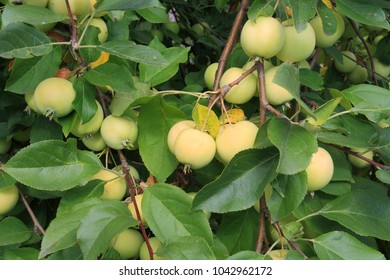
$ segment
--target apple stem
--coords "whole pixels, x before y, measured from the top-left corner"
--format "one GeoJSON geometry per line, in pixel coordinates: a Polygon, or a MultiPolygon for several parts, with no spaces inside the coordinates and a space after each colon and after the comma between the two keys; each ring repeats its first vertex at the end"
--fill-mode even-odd
{"type": "Polygon", "coordinates": [[[134,184],[134,179],[132,175],[130,174],[129,169],[130,171],[129,165],[126,158],[124,154],[121,150],[117,150],[121,163],[123,175],[124,173],[127,184],[129,187],[130,196],[135,209],[136,215],[138,217],[136,217],[139,222],[139,227],[140,229],[147,246],[150,258],[150,260],[154,260],[153,255],[154,255],[153,250],[149,241],[149,239],[144,226],[142,222],[139,207],[135,198],[136,194],[136,192],[134,184]]]}
{"type": "Polygon", "coordinates": [[[24,205],[32,220],[34,224],[35,231],[38,230],[40,231],[42,235],[45,235],[46,232],[45,231],[39,222],[35,214],[31,208],[27,200],[22,192],[18,189],[19,195],[24,205]]]}

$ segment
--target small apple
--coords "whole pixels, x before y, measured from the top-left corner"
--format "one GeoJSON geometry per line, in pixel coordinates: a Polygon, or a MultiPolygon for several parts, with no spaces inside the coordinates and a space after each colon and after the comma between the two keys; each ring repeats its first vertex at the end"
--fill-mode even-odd
{"type": "MultiPolygon", "coordinates": [[[[138,208],[141,220],[142,223],[145,228],[148,227],[148,224],[143,213],[141,205],[142,205],[143,194],[139,194],[135,196],[136,203],[138,208]]],[[[133,218],[137,220],[137,216],[134,203],[132,202],[131,201],[128,205],[128,209],[129,209],[131,213],[133,218]]]]}
{"type": "MultiPolygon", "coordinates": [[[[253,75],[249,75],[239,82],[240,83],[232,87],[231,88],[224,98],[228,102],[234,104],[243,104],[249,101],[256,94],[257,90],[257,79],[253,75]]],[[[227,69],[222,76],[220,83],[221,88],[235,81],[245,73],[244,69],[236,67],[232,67],[227,69]]]]}
{"type": "Polygon", "coordinates": [[[100,43],[105,43],[108,37],[108,29],[106,24],[104,20],[100,18],[94,18],[90,21],[90,25],[95,27],[99,29],[100,31],[98,35],[98,39],[100,43]]]}
{"type": "MultiPolygon", "coordinates": [[[[370,164],[370,163],[351,154],[348,154],[348,158],[350,162],[354,167],[359,168],[365,168],[371,165],[370,164]]],[[[374,153],[372,150],[362,149],[350,149],[354,152],[356,152],[367,158],[371,160],[373,160],[374,153]]]]}
{"type": "Polygon", "coordinates": [[[1,216],[7,213],[13,209],[17,203],[19,198],[19,194],[16,185],[12,185],[5,188],[1,188],[0,191],[0,216],[1,216]]]}
{"type": "Polygon", "coordinates": [[[163,26],[165,29],[170,31],[171,32],[172,32],[177,35],[180,33],[180,27],[178,23],[176,22],[166,22],[168,23],[164,23],[163,26]]]}
{"type": "Polygon", "coordinates": [[[203,36],[208,34],[211,28],[207,22],[199,22],[192,25],[191,29],[199,36],[203,36]]]}
{"type": "Polygon", "coordinates": [[[354,84],[360,84],[366,82],[368,78],[368,73],[367,68],[359,65],[356,65],[358,66],[347,75],[348,81],[354,84]]]}
{"type": "Polygon", "coordinates": [[[81,117],[77,114],[76,120],[71,130],[71,133],[78,137],[83,137],[89,134],[93,134],[99,131],[100,128],[104,118],[104,115],[103,110],[99,102],[95,101],[97,105],[97,109],[94,116],[87,122],[83,124],[81,117]]]}
{"type": "Polygon", "coordinates": [[[266,94],[268,102],[272,105],[279,105],[291,100],[294,98],[292,94],[286,89],[277,84],[273,81],[277,71],[279,68],[279,66],[274,66],[265,71],[265,84],[266,94]]]}
{"type": "Polygon", "coordinates": [[[28,107],[25,110],[29,112],[33,111],[34,112],[38,114],[41,114],[41,112],[35,103],[34,98],[34,92],[29,92],[31,93],[26,93],[24,96],[28,107]]]}
{"type": "MultiPolygon", "coordinates": [[[[87,15],[90,11],[90,1],[88,0],[69,0],[69,5],[73,15],[83,17],[87,15]]],[[[67,8],[65,0],[48,0],[48,8],[54,12],[58,14],[68,14],[67,8]]]]}
{"type": "Polygon", "coordinates": [[[199,169],[205,166],[211,162],[215,155],[216,151],[216,145],[214,140],[208,133],[198,130],[194,128],[188,128],[179,133],[176,139],[174,146],[174,153],[178,162],[183,164],[188,165],[193,169],[199,169]]]}
{"type": "Polygon", "coordinates": [[[333,175],[334,170],[334,166],[332,158],[330,154],[322,147],[318,147],[318,150],[312,156],[310,163],[306,169],[308,184],[308,191],[311,192],[319,190],[326,186],[330,181],[333,175]]]}
{"type": "MultiPolygon", "coordinates": [[[[390,65],[386,65],[381,62],[376,58],[373,59],[373,60],[375,72],[376,73],[375,75],[378,80],[381,80],[389,78],[390,72],[390,65]]],[[[371,69],[371,64],[369,63],[367,63],[369,69],[371,69]]],[[[371,70],[370,72],[372,72],[371,70]]]]}
{"type": "Polygon", "coordinates": [[[11,146],[12,142],[11,140],[7,140],[4,136],[4,138],[0,138],[0,155],[2,155],[6,154],[9,150],[11,146]]]}
{"type": "Polygon", "coordinates": [[[250,57],[258,57],[269,58],[275,56],[282,48],[284,44],[285,40],[285,30],[280,22],[276,19],[272,17],[260,16],[255,21],[249,20],[243,26],[240,39],[241,45],[245,53],[250,57]]]}
{"type": "Polygon", "coordinates": [[[127,185],[125,180],[121,174],[113,170],[102,168],[99,172],[92,176],[90,180],[101,180],[106,182],[104,185],[104,191],[102,197],[102,199],[109,200],[122,200],[125,194],[127,189],[127,185]]]}
{"type": "Polygon", "coordinates": [[[328,34],[324,31],[323,26],[322,18],[318,15],[309,22],[313,28],[315,33],[316,43],[317,46],[322,48],[326,48],[330,47],[336,43],[343,34],[345,30],[345,23],[341,15],[336,12],[332,10],[332,12],[336,20],[336,31],[332,34],[328,34]]]}
{"type": "Polygon", "coordinates": [[[114,238],[112,239],[111,244],[112,248],[116,250],[118,252],[122,259],[134,259],[138,258],[139,254],[139,251],[144,240],[142,235],[138,230],[129,228],[125,230],[120,233],[114,238]]]}
{"type": "Polygon", "coordinates": [[[343,73],[349,73],[351,72],[357,67],[356,58],[355,54],[349,51],[342,51],[342,62],[341,62],[337,60],[334,61],[335,68],[340,72],[343,73]]]}
{"type": "Polygon", "coordinates": [[[31,127],[25,127],[15,132],[15,134],[11,137],[16,141],[22,143],[26,142],[30,140],[31,127]]]}
{"type": "Polygon", "coordinates": [[[100,131],[97,132],[91,135],[87,135],[83,137],[81,139],[83,143],[88,149],[92,151],[99,152],[103,151],[106,147],[107,146],[102,137],[101,136],[100,131]]]}
{"type": "Polygon", "coordinates": [[[194,128],[196,127],[196,123],[194,121],[190,120],[182,120],[184,121],[180,121],[173,125],[169,131],[167,140],[168,144],[168,146],[171,152],[174,153],[174,147],[176,140],[177,136],[184,130],[190,128],[194,128]]]}
{"type": "Polygon", "coordinates": [[[138,130],[137,123],[133,120],[127,117],[110,115],[103,120],[100,130],[101,135],[105,143],[110,147],[117,150],[128,149],[132,147],[137,140],[138,130]]]}
{"type": "Polygon", "coordinates": [[[204,79],[206,86],[209,90],[212,90],[213,88],[214,83],[215,79],[216,72],[219,64],[215,62],[215,63],[210,64],[206,69],[204,75],[204,79]]]}
{"type": "MultiPolygon", "coordinates": [[[[156,254],[157,251],[161,245],[161,241],[156,237],[152,237],[148,239],[153,252],[153,259],[156,260],[160,260],[163,258],[158,257],[156,254]]],[[[146,242],[145,240],[141,245],[139,255],[140,256],[140,260],[150,260],[150,256],[146,242]]]]}

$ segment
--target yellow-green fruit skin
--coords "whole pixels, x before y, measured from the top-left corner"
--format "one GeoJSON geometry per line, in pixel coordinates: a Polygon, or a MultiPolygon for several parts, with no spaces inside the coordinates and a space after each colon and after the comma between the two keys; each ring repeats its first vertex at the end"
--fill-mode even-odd
{"type": "Polygon", "coordinates": [[[23,0],[23,4],[28,5],[42,7],[46,7],[48,2],[48,0],[23,0]]]}
{"type": "Polygon", "coordinates": [[[317,46],[322,48],[326,48],[330,47],[335,44],[338,40],[343,34],[345,30],[345,23],[341,15],[336,12],[333,11],[333,14],[336,20],[336,31],[332,34],[329,35],[324,32],[322,20],[320,16],[317,16],[311,20],[309,22],[313,28],[315,33],[316,43],[317,46]]]}
{"type": "MultiPolygon", "coordinates": [[[[232,87],[229,92],[225,95],[224,99],[228,102],[234,104],[243,104],[249,101],[256,94],[257,88],[257,80],[253,75],[249,75],[243,79],[240,83],[232,87]]],[[[232,67],[225,71],[225,72],[222,76],[220,84],[221,87],[225,86],[238,79],[246,70],[236,67],[232,67]]]]}
{"type": "Polygon", "coordinates": [[[82,119],[78,114],[75,123],[72,128],[71,133],[75,135],[76,136],[81,137],[98,132],[100,128],[104,118],[104,115],[103,110],[99,102],[96,101],[97,107],[97,109],[94,116],[87,122],[86,123],[82,123],[82,119]]]}
{"type": "Polygon", "coordinates": [[[248,149],[253,148],[258,130],[258,127],[250,121],[242,121],[234,124],[228,124],[223,127],[221,127],[220,132],[216,139],[217,154],[219,159],[226,165],[238,152],[248,149]]]}
{"type": "Polygon", "coordinates": [[[196,123],[194,121],[190,120],[183,120],[173,125],[169,131],[167,140],[168,142],[168,146],[171,152],[174,153],[174,145],[176,141],[177,136],[184,130],[190,128],[194,128],[196,127],[196,123]]]}
{"type": "MultiPolygon", "coordinates": [[[[353,155],[349,154],[348,153],[348,158],[350,162],[354,167],[359,168],[365,168],[371,165],[370,164],[370,163],[353,155]]],[[[352,151],[356,152],[369,159],[372,160],[374,155],[374,152],[370,150],[369,151],[362,149],[352,149],[352,151]]]]}
{"type": "Polygon", "coordinates": [[[356,58],[355,54],[349,51],[343,51],[342,54],[342,62],[340,62],[337,60],[334,61],[334,65],[337,70],[342,73],[349,73],[351,72],[357,67],[356,58]]]}
{"type": "MultiPolygon", "coordinates": [[[[161,241],[156,237],[152,237],[148,239],[151,246],[153,253],[153,259],[155,260],[157,260],[162,259],[156,255],[156,251],[158,250],[161,245],[161,241]]],[[[145,240],[141,246],[139,256],[140,256],[140,260],[150,260],[150,255],[147,246],[147,245],[145,240]]]]}
{"type": "Polygon", "coordinates": [[[12,210],[14,208],[18,201],[19,196],[18,191],[16,185],[11,185],[11,186],[4,188],[0,189],[0,216],[5,214],[12,210]]]}
{"type": "Polygon", "coordinates": [[[94,134],[85,136],[81,139],[83,143],[88,149],[92,151],[97,152],[103,151],[106,147],[106,144],[101,136],[100,132],[99,131],[95,133],[94,134]]]}
{"type": "Polygon", "coordinates": [[[289,62],[291,63],[301,61],[307,59],[311,55],[314,50],[315,46],[315,34],[313,29],[310,24],[306,24],[306,28],[302,31],[298,33],[294,26],[284,26],[285,30],[285,38],[286,36],[285,42],[282,48],[276,56],[281,60],[285,62],[289,62]]]}
{"type": "Polygon", "coordinates": [[[100,43],[105,43],[108,37],[108,29],[106,24],[104,20],[100,18],[94,18],[90,21],[90,25],[95,27],[99,29],[100,31],[98,35],[98,39],[100,43]]]}
{"type": "Polygon", "coordinates": [[[35,103],[34,98],[34,92],[29,92],[31,93],[26,93],[24,96],[29,109],[28,110],[32,109],[31,110],[38,114],[41,114],[41,112],[35,103]]]}
{"type": "Polygon", "coordinates": [[[215,77],[216,72],[218,67],[218,63],[211,63],[206,69],[204,75],[204,80],[207,88],[211,90],[213,88],[215,77]]]}
{"type": "MultiPolygon", "coordinates": [[[[141,206],[142,204],[143,194],[139,194],[135,196],[135,198],[138,210],[140,215],[141,221],[144,227],[148,227],[148,224],[143,213],[141,206]]],[[[128,204],[128,209],[129,209],[131,213],[133,218],[137,220],[137,216],[134,203],[132,202],[128,204]]]]}
{"type": "MultiPolygon", "coordinates": [[[[386,79],[389,78],[390,72],[390,65],[386,65],[382,63],[376,58],[374,58],[373,61],[374,65],[374,69],[376,73],[375,75],[378,80],[386,79]]],[[[370,64],[371,63],[367,63],[368,66],[371,70],[370,64]]]]}
{"type": "Polygon", "coordinates": [[[332,158],[330,154],[323,148],[319,147],[317,151],[312,156],[310,163],[306,169],[308,184],[308,191],[311,192],[319,190],[326,186],[330,181],[333,175],[334,170],[334,166],[332,158]]]}
{"type": "Polygon", "coordinates": [[[358,84],[363,83],[368,80],[368,72],[366,68],[359,65],[357,65],[357,66],[352,72],[348,73],[348,81],[354,84],[358,84]]]}
{"type": "Polygon", "coordinates": [[[98,173],[92,176],[91,179],[92,180],[98,179],[106,182],[104,185],[104,191],[102,197],[102,199],[109,200],[122,200],[125,194],[127,189],[127,185],[125,180],[119,173],[112,170],[105,169],[101,169],[98,173]]]}
{"type": "Polygon", "coordinates": [[[288,90],[273,82],[273,80],[279,67],[280,66],[274,66],[265,71],[265,82],[266,94],[268,102],[272,105],[279,105],[284,103],[293,99],[293,96],[288,90]]]}
{"type": "Polygon", "coordinates": [[[197,130],[197,129],[190,128],[184,130],[177,136],[176,141],[174,147],[174,153],[178,162],[188,165],[193,169],[199,169],[205,166],[211,162],[215,155],[216,149],[216,145],[214,140],[208,133],[197,130]]]}
{"type": "Polygon", "coordinates": [[[267,17],[259,16],[256,21],[248,20],[243,26],[240,39],[241,45],[245,53],[250,57],[258,57],[269,58],[274,56],[280,51],[283,46],[285,39],[285,32],[283,27],[281,23],[276,19],[272,17],[267,17]]]}
{"type": "Polygon", "coordinates": [[[288,249],[278,249],[276,250],[272,250],[267,253],[272,259],[273,260],[285,260],[286,257],[289,251],[288,249]]]}
{"type": "MultiPolygon", "coordinates": [[[[90,1],[88,0],[69,0],[69,4],[73,15],[76,16],[85,16],[90,10],[90,1]]],[[[65,0],[49,0],[48,3],[48,8],[54,12],[58,14],[67,14],[67,9],[65,0]]]]}
{"type": "Polygon", "coordinates": [[[110,147],[117,150],[122,150],[122,149],[131,147],[136,142],[138,134],[138,128],[136,123],[134,120],[119,116],[108,115],[103,121],[100,130],[101,135],[105,143],[110,147]]]}
{"type": "Polygon", "coordinates": [[[139,251],[141,246],[144,241],[142,234],[137,230],[135,229],[127,229],[117,235],[111,242],[113,249],[114,249],[118,252],[122,259],[134,259],[138,258],[139,254],[139,251]]]}
{"type": "Polygon", "coordinates": [[[48,112],[53,112],[53,117],[57,117],[57,118],[65,116],[73,110],[72,103],[76,97],[76,93],[71,82],[67,80],[62,78],[53,77],[44,80],[38,84],[34,92],[33,97],[36,106],[42,114],[46,114],[48,112]]]}

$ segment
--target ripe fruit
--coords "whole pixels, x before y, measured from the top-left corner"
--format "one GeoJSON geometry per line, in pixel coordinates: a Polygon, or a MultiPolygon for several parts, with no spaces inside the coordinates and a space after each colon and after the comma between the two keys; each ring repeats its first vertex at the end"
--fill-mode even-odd
{"type": "Polygon", "coordinates": [[[138,132],[138,128],[136,122],[133,120],[125,117],[109,115],[103,121],[100,130],[101,135],[105,143],[110,147],[114,149],[119,150],[126,148],[128,149],[133,146],[137,138],[138,132]]]}
{"type": "MultiPolygon", "coordinates": [[[[224,99],[228,102],[235,104],[243,104],[247,102],[256,94],[257,88],[257,80],[253,75],[249,75],[243,79],[240,83],[232,87],[229,92],[225,95],[224,99]]],[[[238,79],[238,78],[246,71],[242,69],[237,67],[232,67],[225,71],[221,78],[220,85],[222,87],[238,79]]]]}
{"type": "Polygon", "coordinates": [[[5,188],[0,189],[0,216],[5,214],[12,210],[14,208],[18,201],[19,197],[18,190],[16,186],[17,185],[12,185],[5,188]]]}
{"type": "Polygon", "coordinates": [[[245,53],[250,57],[259,57],[268,58],[272,57],[278,53],[282,49],[285,39],[285,31],[281,23],[276,19],[272,17],[267,17],[259,16],[256,21],[248,20],[243,26],[240,39],[241,45],[245,53]]]}
{"type": "Polygon", "coordinates": [[[7,153],[11,146],[11,140],[7,140],[4,136],[4,138],[0,138],[0,155],[3,155],[7,153]]]}
{"type": "Polygon", "coordinates": [[[126,259],[134,259],[138,257],[140,248],[144,240],[142,235],[138,230],[129,228],[125,230],[117,235],[116,237],[112,239],[111,244],[113,249],[114,249],[120,254],[121,258],[126,259]]]}
{"type": "Polygon", "coordinates": [[[110,200],[122,200],[125,194],[127,189],[127,185],[125,180],[119,173],[115,171],[102,168],[99,172],[92,176],[90,180],[93,180],[98,179],[106,182],[104,185],[104,190],[103,194],[101,198],[103,199],[110,200]]]}
{"type": "MultiPolygon", "coordinates": [[[[144,227],[148,227],[148,225],[143,213],[141,205],[142,203],[143,194],[139,194],[135,196],[136,203],[138,208],[141,220],[142,223],[144,227]]],[[[133,218],[137,220],[137,216],[134,203],[132,202],[128,204],[128,209],[129,209],[131,213],[133,218]]]]}
{"type": "Polygon", "coordinates": [[[174,153],[174,147],[176,140],[177,136],[184,130],[190,128],[194,128],[196,127],[196,123],[194,121],[190,120],[183,120],[173,125],[169,131],[167,140],[168,144],[168,146],[171,152],[174,153]]]}
{"type": "Polygon", "coordinates": [[[101,136],[100,132],[99,131],[94,134],[85,136],[81,139],[83,143],[89,150],[97,152],[103,151],[106,147],[106,144],[101,136]]]}
{"type": "Polygon", "coordinates": [[[342,62],[341,62],[337,60],[334,61],[335,68],[340,72],[343,73],[349,73],[351,72],[357,67],[356,58],[355,54],[349,51],[343,51],[342,54],[342,62]]]}
{"type": "Polygon", "coordinates": [[[368,72],[366,68],[359,65],[357,65],[353,71],[349,73],[347,77],[350,82],[354,84],[358,84],[363,83],[367,80],[368,76],[368,72]]]}
{"type": "Polygon", "coordinates": [[[34,98],[34,92],[29,92],[31,93],[27,93],[24,95],[26,103],[27,103],[28,107],[28,108],[24,109],[29,112],[31,111],[31,110],[39,114],[41,114],[40,110],[39,109],[36,105],[33,96],[34,98]]]}
{"type": "MultiPolygon", "coordinates": [[[[158,250],[161,245],[161,241],[156,237],[152,237],[148,239],[153,252],[153,259],[156,260],[161,260],[161,258],[156,255],[157,250],[158,250]]],[[[139,255],[140,256],[140,260],[150,260],[150,257],[146,242],[145,240],[141,245],[139,255]]]]}
{"type": "Polygon", "coordinates": [[[234,156],[234,155],[243,150],[253,148],[258,130],[258,127],[250,121],[243,121],[233,124],[228,124],[222,127],[216,139],[216,145],[218,158],[226,165],[234,156]]]}
{"type": "Polygon", "coordinates": [[[211,90],[213,89],[214,82],[216,73],[218,67],[218,63],[211,63],[206,69],[204,75],[204,80],[207,88],[211,90]]]}
{"type": "Polygon", "coordinates": [[[283,22],[285,30],[285,40],[284,44],[282,48],[276,56],[281,60],[287,62],[296,62],[304,60],[309,57],[312,53],[315,47],[315,34],[313,29],[310,24],[306,24],[306,28],[302,31],[298,33],[294,26],[290,25],[289,26],[287,21],[283,22]]]}
{"type": "Polygon", "coordinates": [[[48,2],[48,0],[22,0],[23,4],[28,5],[36,6],[41,7],[46,7],[48,2]]]}
{"type": "MultiPolygon", "coordinates": [[[[90,5],[89,0],[69,0],[69,4],[73,15],[76,16],[84,16],[88,14],[90,10],[90,5]]],[[[49,0],[48,3],[48,8],[54,12],[58,14],[68,14],[66,4],[67,3],[63,0],[49,0]]]]}
{"type": "MultiPolygon", "coordinates": [[[[349,154],[348,153],[348,158],[352,165],[357,168],[364,168],[370,166],[370,163],[353,155],[349,154]]],[[[370,150],[362,149],[352,149],[352,151],[356,152],[367,158],[371,160],[373,160],[374,152],[370,150]]]]}
{"type": "Polygon", "coordinates": [[[333,161],[331,155],[324,149],[319,146],[317,152],[313,154],[310,163],[306,169],[308,184],[308,191],[311,192],[322,189],[324,187],[329,183],[333,175],[334,167],[333,161]]]}
{"type": "Polygon", "coordinates": [[[57,118],[65,116],[73,110],[72,103],[76,97],[76,92],[73,87],[73,85],[70,81],[60,78],[56,77],[52,77],[44,80],[38,84],[33,95],[33,98],[36,106],[42,114],[50,118],[57,117],[57,118]]]}
{"type": "Polygon", "coordinates": [[[345,30],[345,23],[341,15],[334,11],[332,11],[333,14],[336,20],[336,26],[337,24],[336,31],[332,34],[326,34],[323,28],[323,23],[321,17],[318,15],[309,22],[313,28],[315,33],[316,45],[319,47],[323,48],[327,48],[335,44],[337,41],[343,34],[345,30]]]}
{"type": "Polygon", "coordinates": [[[104,20],[100,18],[94,18],[90,21],[90,25],[95,27],[99,29],[100,31],[98,35],[98,39],[100,43],[102,43],[106,42],[108,35],[108,29],[106,24],[104,20]]]}
{"type": "Polygon", "coordinates": [[[103,110],[99,102],[96,101],[97,107],[96,113],[95,114],[88,122],[84,123],[82,123],[82,118],[78,115],[77,114],[76,120],[71,130],[71,133],[78,137],[81,137],[98,132],[100,128],[104,118],[104,115],[103,110]]]}
{"type": "Polygon", "coordinates": [[[214,140],[208,133],[192,128],[183,130],[177,137],[174,147],[174,153],[178,161],[183,164],[188,165],[193,169],[197,169],[201,168],[205,166],[211,162],[215,155],[216,149],[216,145],[214,140]]]}
{"type": "Polygon", "coordinates": [[[269,68],[266,72],[265,70],[265,82],[266,94],[268,102],[272,105],[279,105],[291,100],[294,98],[293,96],[288,90],[273,82],[273,80],[275,76],[279,66],[269,68]]]}

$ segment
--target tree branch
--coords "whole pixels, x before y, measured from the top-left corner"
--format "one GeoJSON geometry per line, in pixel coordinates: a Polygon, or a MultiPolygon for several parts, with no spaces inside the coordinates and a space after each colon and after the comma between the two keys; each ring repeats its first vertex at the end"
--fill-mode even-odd
{"type": "Polygon", "coordinates": [[[19,195],[22,200],[23,203],[32,220],[34,224],[34,227],[40,231],[42,235],[45,235],[45,231],[39,222],[35,215],[35,214],[28,203],[27,200],[21,191],[18,188],[19,195]]]}

